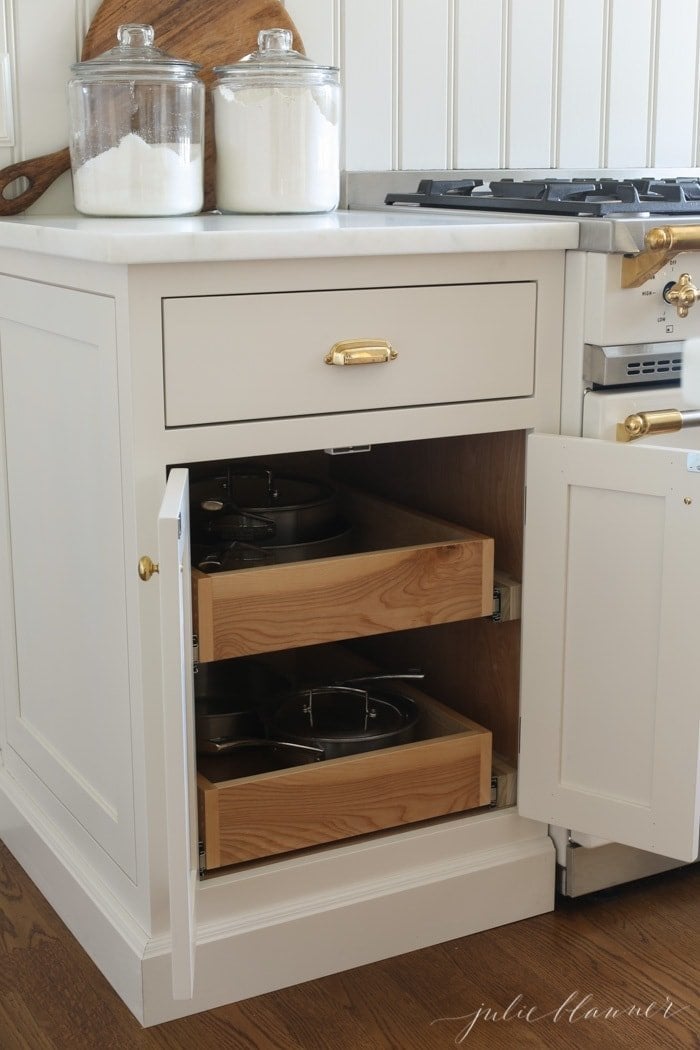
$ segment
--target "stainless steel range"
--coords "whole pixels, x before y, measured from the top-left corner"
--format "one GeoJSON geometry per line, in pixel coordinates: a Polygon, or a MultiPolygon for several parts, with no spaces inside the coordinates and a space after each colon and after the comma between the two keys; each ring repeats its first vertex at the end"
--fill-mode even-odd
{"type": "MultiPolygon", "coordinates": [[[[416,175],[411,186],[408,173],[349,176],[348,206],[408,207],[472,212],[474,217],[510,214],[516,222],[525,217],[576,221],[579,226],[579,249],[567,253],[561,422],[561,434],[611,440],[635,440],[700,448],[700,430],[689,431],[681,440],[668,438],[669,431],[699,424],[698,406],[686,404],[680,389],[685,341],[700,337],[700,229],[700,178],[696,171],[679,174],[621,173],[592,174],[532,172],[510,173],[453,172],[416,175]]],[[[676,861],[594,838],[572,828],[549,828],[556,847],[561,892],[574,896],[678,866],[676,861]]]]}
{"type": "Polygon", "coordinates": [[[667,173],[554,173],[541,171],[504,173],[395,173],[350,175],[346,192],[348,207],[407,207],[471,212],[474,217],[492,215],[577,221],[579,229],[578,251],[567,252],[562,413],[562,433],[575,435],[604,436],[596,431],[598,416],[592,407],[606,392],[624,390],[636,405],[635,394],[650,388],[652,404],[666,387],[680,388],[684,342],[700,335],[700,306],[693,308],[700,295],[692,270],[700,286],[700,268],[695,264],[700,250],[700,176],[697,171],[671,175],[667,173]]]}

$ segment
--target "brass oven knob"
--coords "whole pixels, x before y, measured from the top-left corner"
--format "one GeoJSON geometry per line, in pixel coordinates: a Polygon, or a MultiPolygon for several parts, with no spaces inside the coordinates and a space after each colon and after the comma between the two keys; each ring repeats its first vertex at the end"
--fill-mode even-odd
{"type": "Polygon", "coordinates": [[[138,568],[139,577],[144,581],[148,581],[154,573],[159,573],[159,565],[153,562],[149,556],[143,556],[139,559],[138,568]]]}
{"type": "Polygon", "coordinates": [[[683,318],[687,317],[689,310],[696,302],[700,296],[700,292],[693,282],[691,276],[687,273],[682,273],[675,284],[669,285],[664,289],[663,296],[666,302],[676,306],[678,315],[683,318]]]}

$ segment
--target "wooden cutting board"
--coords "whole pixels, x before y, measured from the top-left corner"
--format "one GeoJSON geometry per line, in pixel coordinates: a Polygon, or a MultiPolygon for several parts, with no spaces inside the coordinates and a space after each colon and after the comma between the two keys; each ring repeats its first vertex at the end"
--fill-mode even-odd
{"type": "MultiPolygon", "coordinates": [[[[229,64],[256,50],[258,30],[277,27],[291,29],[294,39],[293,46],[303,54],[303,45],[295,26],[279,0],[103,0],[92,21],[84,42],[81,58],[84,62],[118,45],[117,30],[121,24],[138,23],[153,25],[155,33],[155,46],[174,57],[200,64],[202,68],[199,74],[207,89],[205,139],[204,211],[214,209],[215,155],[211,87],[216,78],[212,72],[213,66],[229,64]]],[[[0,171],[0,216],[20,214],[36,201],[60,174],[71,169],[68,147],[47,155],[16,163],[0,171]],[[12,199],[4,198],[5,189],[20,177],[26,178],[30,184],[20,195],[12,199]]]]}

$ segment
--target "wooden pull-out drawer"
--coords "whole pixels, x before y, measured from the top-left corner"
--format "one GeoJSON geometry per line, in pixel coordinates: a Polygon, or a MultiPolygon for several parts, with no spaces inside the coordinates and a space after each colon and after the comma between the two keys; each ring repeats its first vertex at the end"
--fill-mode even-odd
{"type": "Polygon", "coordinates": [[[342,495],[344,513],[353,526],[353,553],[325,559],[253,567],[208,575],[195,570],[193,574],[195,629],[199,642],[199,660],[204,662],[372,635],[491,615],[493,608],[493,539],[470,530],[363,493],[345,490],[342,495]]]}
{"type": "Polygon", "coordinates": [[[491,804],[491,732],[403,682],[400,690],[414,697],[422,707],[420,740],[390,748],[232,780],[215,779],[226,771],[225,759],[219,755],[201,763],[198,781],[200,836],[204,842],[206,870],[214,869],[459,812],[491,804]]]}

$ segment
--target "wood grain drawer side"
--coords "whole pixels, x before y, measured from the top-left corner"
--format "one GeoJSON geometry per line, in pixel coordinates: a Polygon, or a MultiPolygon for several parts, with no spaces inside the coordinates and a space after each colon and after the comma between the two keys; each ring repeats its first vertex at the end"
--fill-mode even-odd
{"type": "Polygon", "coordinates": [[[421,705],[423,713],[421,740],[395,747],[233,780],[214,782],[201,773],[198,777],[200,836],[204,844],[207,871],[460,812],[491,804],[491,732],[403,682],[402,691],[413,695],[421,705]]]}
{"type": "Polygon", "coordinates": [[[493,612],[494,539],[443,520],[358,491],[344,490],[341,496],[348,520],[353,523],[353,553],[330,558],[254,567],[209,575],[193,570],[193,604],[200,661],[205,662],[331,642],[486,616],[493,612]]]}
{"type": "Polygon", "coordinates": [[[186,297],[163,299],[163,345],[166,426],[173,427],[337,413],[428,404],[442,404],[532,396],[534,388],[536,282],[506,282],[498,284],[421,286],[186,297]],[[389,341],[399,356],[389,363],[348,367],[325,364],[325,354],[339,341],[368,339],[389,341]]]}

